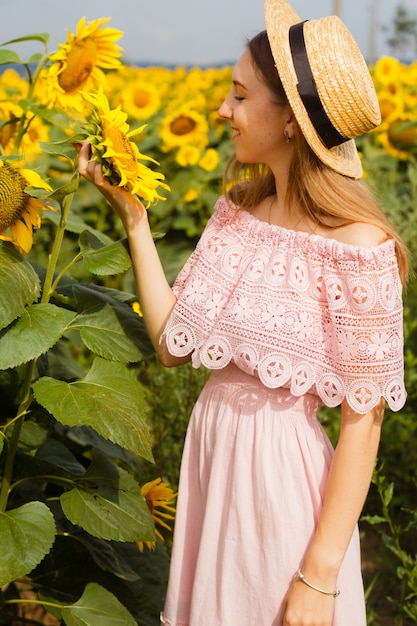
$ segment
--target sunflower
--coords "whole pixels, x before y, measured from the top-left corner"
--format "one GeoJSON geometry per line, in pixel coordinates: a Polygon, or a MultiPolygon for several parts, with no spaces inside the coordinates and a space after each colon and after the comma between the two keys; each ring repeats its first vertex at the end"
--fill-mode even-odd
{"type": "Polygon", "coordinates": [[[27,95],[28,89],[28,81],[24,78],[15,70],[11,68],[7,68],[0,74],[0,100],[12,101],[11,100],[17,101],[27,95]]]}
{"type": "Polygon", "coordinates": [[[192,145],[185,144],[179,148],[176,156],[176,160],[178,164],[182,167],[186,167],[196,165],[200,158],[201,154],[199,149],[192,145]]]}
{"type": "Polygon", "coordinates": [[[76,33],[68,32],[67,42],[59,45],[58,51],[50,56],[51,65],[45,75],[46,79],[45,84],[49,86],[48,95],[48,103],[50,107],[57,105],[67,109],[79,106],[81,99],[80,92],[93,90],[99,84],[106,84],[106,79],[102,69],[117,69],[121,67],[121,47],[114,42],[123,35],[122,31],[112,28],[103,28],[111,18],[105,17],[87,23],[84,16],[77,24],[76,33]]]}
{"type": "Polygon", "coordinates": [[[395,159],[402,161],[407,161],[409,157],[408,152],[404,150],[400,150],[393,145],[390,139],[389,133],[389,129],[380,132],[378,136],[378,140],[387,153],[395,159]]]}
{"type": "Polygon", "coordinates": [[[216,169],[219,164],[219,155],[216,149],[212,148],[209,148],[202,157],[199,162],[199,166],[206,171],[210,172],[216,169]]]}
{"type": "Polygon", "coordinates": [[[394,122],[391,123],[388,132],[388,137],[391,144],[395,149],[402,150],[417,150],[417,121],[416,117],[409,113],[405,113],[397,118],[394,122]]]}
{"type": "MultiPolygon", "coordinates": [[[[19,125],[23,112],[20,106],[11,102],[0,101],[0,150],[3,154],[10,155],[16,152],[16,142],[18,135],[19,125]]],[[[26,130],[21,139],[18,149],[24,156],[26,162],[33,162],[42,151],[39,143],[48,141],[49,135],[48,130],[41,120],[28,110],[26,117],[26,130]]]]}
{"type": "Polygon", "coordinates": [[[32,187],[50,192],[52,189],[35,171],[19,168],[16,163],[11,164],[4,160],[0,160],[0,239],[11,242],[23,254],[29,253],[32,247],[33,237],[33,229],[39,229],[41,222],[39,211],[45,207],[40,201],[26,193],[26,187],[32,187]]]}
{"type": "Polygon", "coordinates": [[[417,121],[410,113],[403,113],[388,124],[385,124],[382,131],[378,134],[378,141],[391,156],[399,160],[406,161],[411,157],[412,153],[415,154],[417,149],[417,121]]]}
{"type": "Polygon", "coordinates": [[[186,106],[167,115],[161,123],[160,134],[163,144],[162,150],[166,152],[184,145],[194,145],[196,148],[203,149],[208,145],[208,135],[209,129],[206,117],[202,114],[186,106]]]}
{"type": "Polygon", "coordinates": [[[372,74],[374,82],[378,86],[383,86],[387,88],[391,85],[397,85],[401,72],[401,64],[399,60],[393,57],[384,56],[379,59],[374,66],[372,74]]]}
{"type": "Polygon", "coordinates": [[[92,146],[94,159],[103,165],[103,173],[114,184],[125,188],[132,193],[140,195],[149,204],[163,198],[157,191],[157,186],[169,190],[168,185],[162,182],[165,178],[162,173],[155,172],[139,161],[143,160],[152,162],[159,165],[154,159],[141,153],[136,144],[129,139],[134,135],[141,133],[145,126],[129,132],[129,126],[126,121],[127,115],[119,106],[115,109],[111,109],[101,86],[96,94],[83,94],[85,99],[91,103],[93,107],[86,126],[87,135],[86,139],[92,146]]]}
{"type": "Polygon", "coordinates": [[[160,108],[161,104],[160,96],[157,88],[153,84],[138,80],[126,85],[115,100],[127,113],[130,118],[140,120],[145,120],[156,114],[160,108]]]}
{"type": "MultiPolygon", "coordinates": [[[[176,495],[170,487],[168,483],[164,483],[160,478],[154,480],[143,485],[141,490],[153,520],[157,524],[170,531],[171,527],[163,520],[174,520],[175,509],[171,504],[176,495]],[[166,512],[157,509],[165,509],[166,512]]],[[[151,550],[156,548],[156,541],[150,542],[137,542],[138,548],[142,552],[145,544],[151,550]]],[[[155,535],[162,541],[164,541],[163,537],[159,531],[155,527],[155,535]]]]}

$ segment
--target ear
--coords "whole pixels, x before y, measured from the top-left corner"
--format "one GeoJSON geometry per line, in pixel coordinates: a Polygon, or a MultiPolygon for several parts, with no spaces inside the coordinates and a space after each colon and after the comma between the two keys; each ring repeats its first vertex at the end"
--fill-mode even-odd
{"type": "Polygon", "coordinates": [[[285,132],[285,136],[287,136],[292,140],[295,134],[295,119],[294,115],[291,110],[286,121],[285,129],[284,134],[285,132]]]}

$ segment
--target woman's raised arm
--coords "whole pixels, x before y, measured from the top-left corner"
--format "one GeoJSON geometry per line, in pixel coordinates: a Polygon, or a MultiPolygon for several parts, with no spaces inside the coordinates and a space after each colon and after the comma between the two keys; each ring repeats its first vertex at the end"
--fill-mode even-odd
{"type": "Polygon", "coordinates": [[[188,361],[189,357],[180,358],[174,357],[168,353],[164,342],[160,343],[160,337],[170,314],[176,302],[176,298],[166,278],[155,246],[150,228],[146,209],[137,197],[121,187],[113,186],[103,175],[101,165],[90,159],[90,147],[88,143],[74,145],[79,153],[78,169],[80,174],[87,180],[94,184],[121,219],[129,242],[130,252],[136,283],[138,297],[148,332],[153,345],[162,363],[167,366],[179,365],[188,361]]]}

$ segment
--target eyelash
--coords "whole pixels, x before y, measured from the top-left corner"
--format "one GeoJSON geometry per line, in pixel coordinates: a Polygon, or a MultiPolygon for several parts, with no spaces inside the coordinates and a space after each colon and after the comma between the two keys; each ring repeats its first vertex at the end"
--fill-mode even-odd
{"type": "Polygon", "coordinates": [[[234,99],[239,102],[243,101],[245,98],[241,96],[234,96],[234,99]]]}

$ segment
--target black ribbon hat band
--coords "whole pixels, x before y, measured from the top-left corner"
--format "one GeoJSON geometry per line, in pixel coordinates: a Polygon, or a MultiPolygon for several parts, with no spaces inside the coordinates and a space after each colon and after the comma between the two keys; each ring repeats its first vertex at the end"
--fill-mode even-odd
{"type": "Polygon", "coordinates": [[[298,80],[297,89],[310,119],[316,131],[328,149],[350,140],[341,135],[331,122],[322,104],[311,69],[306,49],[304,35],[304,21],[290,27],[289,34],[289,41],[294,67],[298,80]]]}

